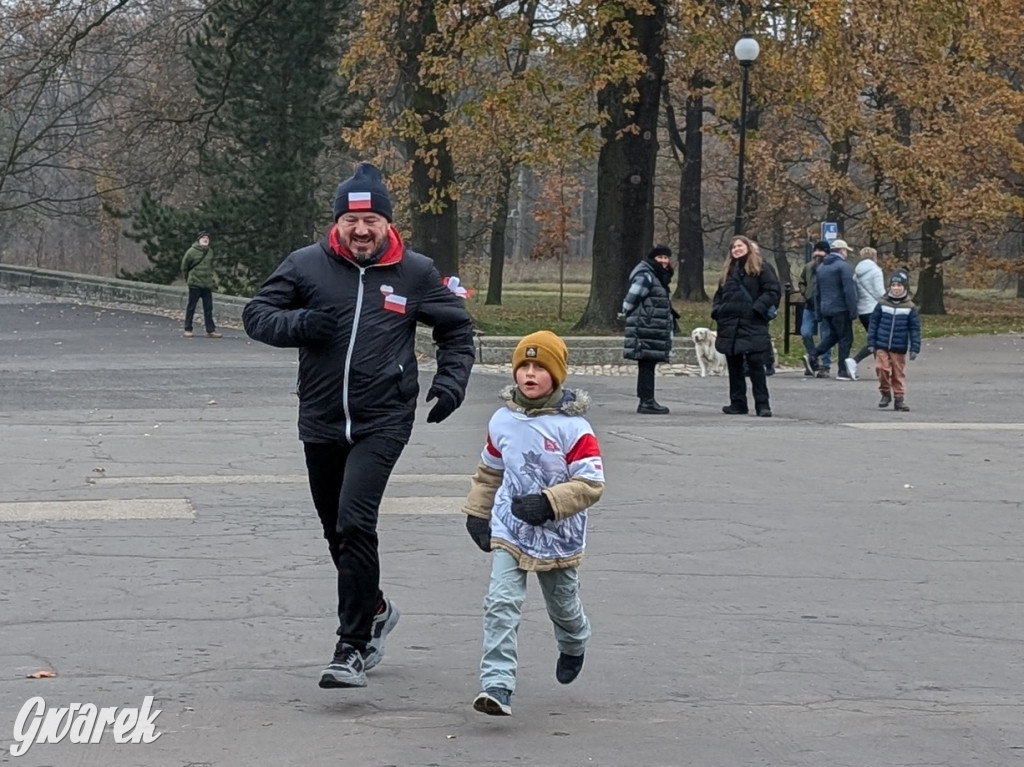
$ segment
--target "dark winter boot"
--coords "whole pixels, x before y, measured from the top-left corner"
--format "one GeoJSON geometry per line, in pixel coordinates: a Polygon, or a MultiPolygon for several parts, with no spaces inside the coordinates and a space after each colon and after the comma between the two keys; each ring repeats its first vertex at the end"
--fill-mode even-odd
{"type": "Polygon", "coordinates": [[[906,412],[910,410],[909,406],[906,405],[903,397],[896,397],[894,401],[894,410],[906,412]]]}
{"type": "Polygon", "coordinates": [[[642,414],[655,414],[660,415],[667,414],[670,412],[669,408],[662,406],[653,398],[645,400],[641,400],[637,409],[637,413],[642,414]]]}
{"type": "Polygon", "coordinates": [[[892,401],[891,394],[888,392],[883,392],[880,400],[878,404],[878,408],[886,408],[892,401]]]}
{"type": "Polygon", "coordinates": [[[564,684],[569,684],[575,680],[579,674],[584,664],[584,653],[576,656],[560,653],[556,665],[556,678],[559,683],[564,684]]]}

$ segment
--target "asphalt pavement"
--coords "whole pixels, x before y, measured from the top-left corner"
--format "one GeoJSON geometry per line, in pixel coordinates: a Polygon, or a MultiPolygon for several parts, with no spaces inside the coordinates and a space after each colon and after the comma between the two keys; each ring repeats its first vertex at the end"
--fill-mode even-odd
{"type": "Polygon", "coordinates": [[[659,376],[658,400],[672,409],[668,416],[637,416],[632,376],[570,376],[569,385],[589,390],[609,482],[594,512],[580,581],[593,632],[582,676],[568,687],[553,678],[557,652],[537,584],[532,580],[520,637],[519,681],[511,719],[473,712],[489,561],[466,536],[460,506],[508,371],[475,371],[465,405],[441,425],[426,424],[424,407],[385,499],[380,525],[383,585],[403,616],[365,690],[320,690],[316,681],[334,646],[335,580],[309,496],[296,429],[296,353],[253,343],[238,329],[225,328],[223,339],[183,338],[178,319],[0,292],[0,764],[184,767],[355,765],[365,766],[840,767],[1024,765],[1024,397],[1024,337],[1013,335],[930,340],[909,370],[908,414],[881,409],[869,362],[858,382],[822,381],[791,370],[769,378],[775,417],[726,416],[727,379],[659,376]],[[139,707],[152,695],[156,741],[116,744],[112,727],[98,729],[98,743],[34,743],[22,757],[10,754],[31,721],[25,706],[38,695],[47,706],[139,707]]]}

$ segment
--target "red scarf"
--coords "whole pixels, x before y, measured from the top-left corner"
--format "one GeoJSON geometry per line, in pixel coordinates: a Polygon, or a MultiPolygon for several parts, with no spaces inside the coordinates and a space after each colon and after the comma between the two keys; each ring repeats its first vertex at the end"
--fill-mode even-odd
{"type": "MultiPolygon", "coordinates": [[[[390,265],[400,261],[404,252],[404,243],[394,226],[390,226],[388,232],[389,242],[383,254],[372,265],[390,265]]],[[[333,254],[346,259],[358,266],[363,265],[346,246],[342,245],[337,226],[333,226],[329,234],[329,245],[333,254]]]]}

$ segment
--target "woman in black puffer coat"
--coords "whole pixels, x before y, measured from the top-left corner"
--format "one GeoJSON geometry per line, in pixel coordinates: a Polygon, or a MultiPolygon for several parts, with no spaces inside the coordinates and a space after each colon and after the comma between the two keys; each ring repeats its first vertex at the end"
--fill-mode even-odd
{"type": "Polygon", "coordinates": [[[730,240],[729,254],[725,260],[718,288],[713,298],[711,316],[717,323],[716,349],[726,357],[729,372],[730,404],[722,408],[725,414],[746,414],[748,410],[744,363],[751,381],[757,416],[772,417],[765,368],[772,355],[772,343],[768,328],[770,310],[777,307],[781,296],[780,284],[771,266],[762,260],[757,244],[745,236],[737,235],[730,240]]]}
{"type": "Polygon", "coordinates": [[[657,363],[669,361],[672,347],[672,339],[677,315],[670,302],[669,285],[673,272],[671,264],[671,249],[665,245],[657,245],[631,272],[629,289],[623,301],[620,317],[626,319],[624,357],[638,362],[637,395],[639,399],[637,412],[643,414],[666,414],[670,411],[655,400],[655,371],[657,363]]]}

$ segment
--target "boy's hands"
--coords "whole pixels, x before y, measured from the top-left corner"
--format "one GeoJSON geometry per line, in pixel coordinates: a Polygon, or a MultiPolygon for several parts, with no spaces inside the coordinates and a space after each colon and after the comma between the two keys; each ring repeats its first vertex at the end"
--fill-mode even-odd
{"type": "Polygon", "coordinates": [[[490,524],[489,520],[474,516],[467,516],[466,523],[466,529],[476,545],[484,552],[490,552],[490,524]]]}
{"type": "Polygon", "coordinates": [[[514,497],[511,503],[511,511],[514,516],[529,524],[538,525],[554,520],[554,512],[546,495],[540,493],[514,497]]]}
{"type": "Polygon", "coordinates": [[[916,352],[911,352],[909,355],[910,362],[916,360],[918,353],[916,352]]]}

